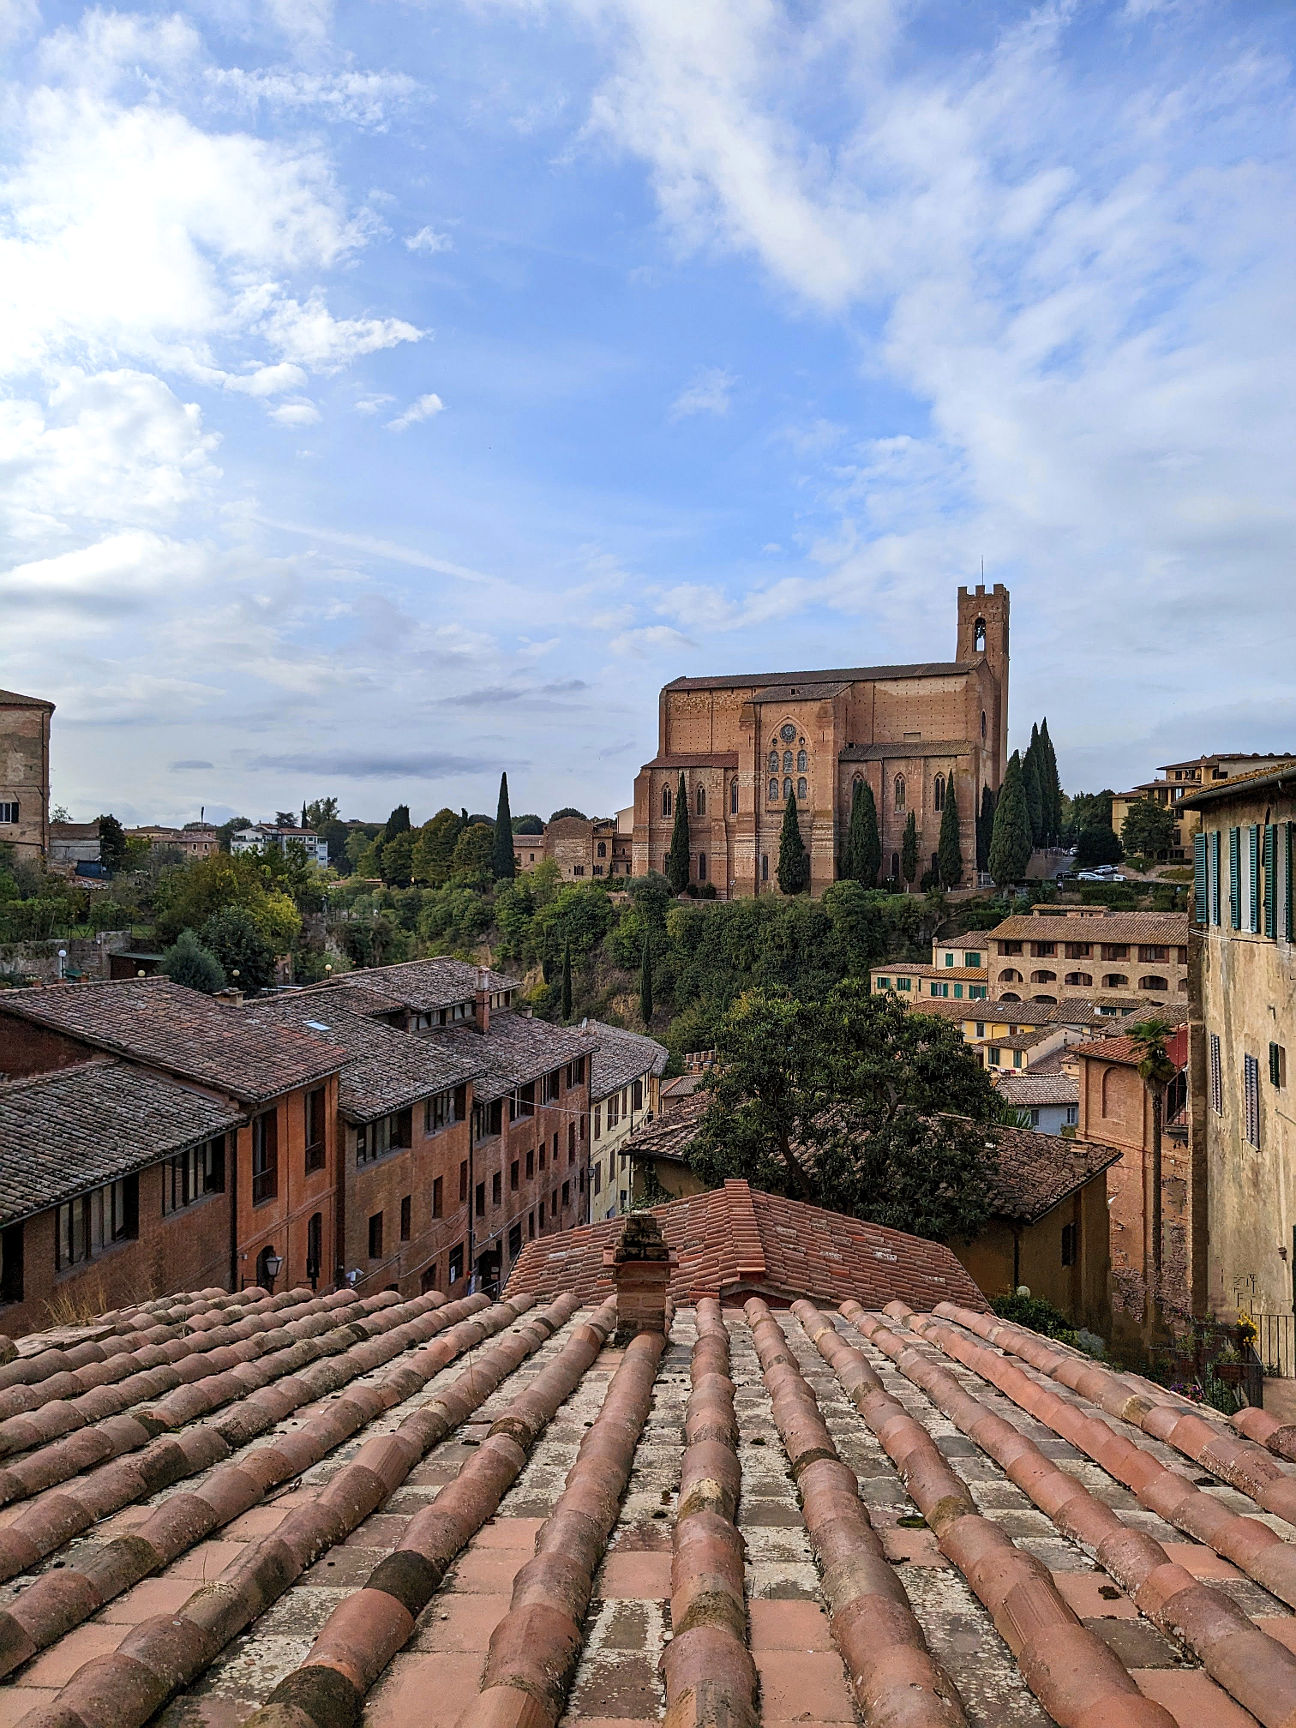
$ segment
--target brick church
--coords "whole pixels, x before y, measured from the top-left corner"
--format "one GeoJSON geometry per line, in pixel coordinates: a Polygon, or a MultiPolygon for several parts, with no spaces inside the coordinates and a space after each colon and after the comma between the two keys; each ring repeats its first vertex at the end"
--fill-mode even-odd
{"type": "Polygon", "coordinates": [[[952,662],[811,671],[676,678],[659,693],[659,753],[641,768],[634,785],[633,873],[665,869],[681,772],[688,800],[692,880],[713,883],[720,898],[776,892],[779,832],[789,791],[795,794],[812,867],[811,892],[819,892],[836,878],[857,781],[870,783],[877,806],[883,845],[882,875],[898,875],[902,833],[910,811],[918,823],[920,874],[935,855],[944,801],[952,778],[961,822],[963,858],[970,873],[975,859],[975,818],[984,785],[997,790],[1006,764],[1009,650],[1009,593],[999,584],[959,590],[956,655],[952,662]]]}

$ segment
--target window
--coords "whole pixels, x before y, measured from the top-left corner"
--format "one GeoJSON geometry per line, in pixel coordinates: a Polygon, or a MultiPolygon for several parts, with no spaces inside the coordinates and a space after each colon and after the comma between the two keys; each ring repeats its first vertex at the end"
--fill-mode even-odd
{"type": "Polygon", "coordinates": [[[986,1034],[986,1023],[982,1021],[977,1021],[975,1028],[975,1034],[978,1039],[984,1038],[986,1034]]]}
{"type": "Polygon", "coordinates": [[[508,1236],[508,1254],[510,1262],[515,1260],[521,1251],[522,1243],[522,1231],[521,1222],[510,1225],[508,1236]]]}
{"type": "Polygon", "coordinates": [[[1286,1081],[1286,1056],[1285,1047],[1271,1041],[1269,1045],[1269,1078],[1272,1085],[1277,1088],[1284,1088],[1286,1081]]]}
{"type": "Polygon", "coordinates": [[[1138,989],[1152,991],[1167,991],[1170,987],[1165,977],[1157,975],[1144,975],[1139,980],[1138,989]]]}
{"type": "Polygon", "coordinates": [[[404,1196],[400,1203],[400,1238],[402,1242],[409,1242],[412,1232],[412,1196],[404,1196]]]}
{"type": "Polygon", "coordinates": [[[904,776],[898,774],[895,778],[893,787],[894,803],[894,808],[900,810],[906,808],[906,784],[904,776]]]}
{"type": "Polygon", "coordinates": [[[566,1181],[562,1185],[562,1206],[565,1210],[570,1204],[570,1183],[566,1181]]]}
{"type": "Polygon", "coordinates": [[[1069,959],[1088,959],[1091,954],[1091,945],[1087,943],[1068,942],[1064,946],[1065,956],[1069,959]]]}
{"type": "Polygon", "coordinates": [[[559,1100],[561,1091],[561,1070],[556,1070],[544,1077],[542,1084],[542,1102],[546,1104],[554,1103],[559,1100]]]}
{"type": "Polygon", "coordinates": [[[1068,1126],[1073,1126],[1078,1124],[1078,1104],[1070,1104],[1065,1107],[1064,1123],[1068,1126]]]}
{"type": "Polygon", "coordinates": [[[520,1169],[518,1160],[512,1160],[510,1167],[510,1192],[518,1192],[520,1183],[520,1169]]]}
{"type": "Polygon", "coordinates": [[[983,742],[987,739],[987,717],[985,711],[981,711],[980,719],[981,735],[983,742]]]}
{"type": "Polygon", "coordinates": [[[500,1205],[502,1200],[502,1173],[497,1171],[492,1174],[491,1182],[492,1186],[492,1204],[496,1206],[500,1205]]]}
{"type": "Polygon", "coordinates": [[[1020,971],[1014,968],[1004,968],[1000,976],[1001,982],[1016,983],[1024,982],[1023,976],[1020,971]]]}
{"type": "Polygon", "coordinates": [[[1128,986],[1128,976],[1120,973],[1111,973],[1104,976],[1102,982],[1103,988],[1122,988],[1128,986]]]}
{"type": "Polygon", "coordinates": [[[601,1163],[595,1162],[592,1167],[592,1191],[596,1194],[601,1192],[602,1178],[602,1170],[601,1163]]]}
{"type": "Polygon", "coordinates": [[[1220,1037],[1212,1033],[1209,1038],[1209,1072],[1212,1108],[1216,1114],[1223,1114],[1222,1063],[1220,1037]]]}
{"type": "Polygon", "coordinates": [[[664,786],[662,790],[661,802],[662,816],[667,817],[672,816],[673,803],[672,792],[670,786],[664,786]]]}
{"type": "Polygon", "coordinates": [[[536,1216],[533,1208],[528,1214],[527,1229],[528,1239],[534,1239],[536,1235],[536,1216]]]}
{"type": "Polygon", "coordinates": [[[273,1111],[267,1111],[255,1117],[252,1123],[252,1199],[255,1206],[277,1197],[277,1114],[273,1111]]]}
{"type": "Polygon", "coordinates": [[[539,1167],[542,1172],[545,1169],[547,1160],[547,1147],[545,1143],[542,1143],[539,1148],[539,1167]]]}
{"type": "Polygon", "coordinates": [[[1035,957],[1049,958],[1056,956],[1056,943],[1052,942],[1041,941],[1032,944],[1032,952],[1035,957]]]}
{"type": "Polygon", "coordinates": [[[739,784],[736,778],[730,784],[730,813],[737,816],[739,809],[739,784]]]}
{"type": "Polygon", "coordinates": [[[1150,963],[1165,962],[1169,957],[1168,949],[1161,945],[1139,945],[1138,957],[1141,962],[1150,963]]]}
{"type": "Polygon", "coordinates": [[[538,1221],[540,1230],[543,1231],[545,1224],[546,1201],[541,1199],[538,1206],[538,1221]]]}
{"type": "Polygon", "coordinates": [[[1063,1267],[1071,1267],[1076,1265],[1078,1257],[1078,1226],[1073,1223],[1063,1225],[1061,1235],[1061,1263],[1063,1267]]]}
{"type": "Polygon", "coordinates": [[[95,1189],[59,1206],[56,1211],[55,1265],[58,1271],[92,1258],[118,1242],[138,1236],[138,1177],[130,1176],[95,1189]]]}
{"type": "Polygon", "coordinates": [[[380,1212],[369,1217],[368,1224],[368,1255],[371,1260],[381,1258],[383,1253],[383,1228],[384,1214],[380,1212]]]}
{"type": "Polygon", "coordinates": [[[466,1113],[466,1088],[461,1087],[432,1096],[425,1103],[425,1134],[430,1135],[440,1132],[457,1122],[463,1120],[466,1113]]]}
{"type": "Polygon", "coordinates": [[[24,1273],[24,1227],[21,1222],[7,1227],[0,1231],[0,1302],[17,1302],[23,1299],[25,1286],[24,1273]]]}
{"type": "Polygon", "coordinates": [[[486,1194],[485,1181],[476,1184],[474,1210],[477,1217],[484,1216],[486,1209],[486,1194]]]}
{"type": "Polygon", "coordinates": [[[767,764],[769,772],[773,773],[777,773],[779,769],[779,752],[775,749],[770,751],[767,764]]]}
{"type": "Polygon", "coordinates": [[[1038,969],[1032,972],[1030,979],[1031,983],[1045,983],[1056,982],[1056,976],[1055,972],[1045,969],[1038,969]]]}
{"type": "Polygon", "coordinates": [[[987,627],[984,618],[978,618],[974,626],[974,653],[981,654],[986,651],[987,627]]]}
{"type": "Polygon", "coordinates": [[[783,783],[783,797],[785,801],[793,796],[793,783],[791,777],[785,777],[783,783]]]}
{"type": "Polygon", "coordinates": [[[806,777],[799,777],[797,783],[797,796],[799,800],[804,801],[808,800],[808,785],[806,777]]]}
{"type": "Polygon", "coordinates": [[[619,1095],[613,1094],[607,1101],[607,1119],[609,1131],[617,1126],[619,1121],[619,1095]]]}
{"type": "Polygon", "coordinates": [[[1129,957],[1129,949],[1127,944],[1103,944],[1102,949],[1102,958],[1111,961],[1126,961],[1129,957]]]}
{"type": "Polygon", "coordinates": [[[309,1219],[307,1231],[306,1264],[306,1275],[314,1287],[317,1283],[322,1270],[323,1236],[323,1219],[321,1213],[315,1212],[309,1219]]]}
{"type": "Polygon", "coordinates": [[[0,824],[18,824],[20,817],[18,801],[0,801],[0,824]]]}
{"type": "Polygon", "coordinates": [[[596,846],[596,856],[600,858],[606,858],[607,854],[606,849],[606,843],[600,840],[596,846]]]}
{"type": "Polygon", "coordinates": [[[1092,975],[1084,972],[1073,972],[1065,975],[1064,982],[1069,985],[1084,987],[1092,986],[1093,980],[1092,975]]]}
{"type": "Polygon", "coordinates": [[[777,803],[779,794],[779,781],[775,778],[770,778],[768,782],[767,793],[767,800],[771,803],[777,803]]]}
{"type": "Polygon", "coordinates": [[[986,999],[988,995],[988,987],[983,984],[970,986],[968,992],[969,999],[986,999]]]}
{"type": "Polygon", "coordinates": [[[940,812],[944,810],[946,783],[944,776],[937,774],[933,783],[933,807],[936,812],[940,812]]]}
{"type": "Polygon", "coordinates": [[[566,1084],[568,1088],[579,1086],[584,1083],[585,1073],[585,1058],[581,1057],[568,1064],[566,1070],[566,1084]]]}
{"type": "Polygon", "coordinates": [[[412,1111],[408,1108],[360,1126],[356,1135],[356,1162],[358,1166],[373,1162],[393,1151],[408,1149],[412,1141],[412,1111]]]}
{"type": "Polygon", "coordinates": [[[462,1204],[468,1199],[468,1163],[462,1160],[459,1171],[459,1200],[462,1204]]]}
{"type": "Polygon", "coordinates": [[[785,750],[783,754],[782,763],[783,771],[788,774],[793,768],[794,758],[791,750],[785,750]]]}
{"type": "Polygon", "coordinates": [[[796,765],[798,772],[805,773],[808,769],[808,756],[806,750],[803,748],[798,751],[796,765]]]}
{"type": "Polygon", "coordinates": [[[1002,1049],[995,1047],[991,1047],[988,1052],[988,1062],[990,1066],[997,1066],[1001,1065],[1002,1059],[1002,1049]]]}
{"type": "Polygon", "coordinates": [[[535,1154],[534,1149],[528,1149],[525,1156],[526,1176],[528,1180],[534,1178],[535,1168],[535,1154]]]}
{"type": "Polygon", "coordinates": [[[641,1077],[632,1082],[631,1091],[631,1110],[636,1111],[643,1109],[644,1099],[644,1083],[641,1077]]]}
{"type": "Polygon", "coordinates": [[[464,1256],[464,1245],[460,1243],[452,1248],[449,1255],[448,1270],[448,1282],[452,1285],[458,1281],[463,1275],[464,1256]]]}
{"type": "Polygon", "coordinates": [[[600,1139],[602,1134],[602,1105],[596,1105],[594,1109],[593,1118],[593,1138],[596,1140],[600,1139]]]}
{"type": "Polygon", "coordinates": [[[699,883],[707,880],[707,856],[705,852],[698,853],[698,862],[697,871],[699,883]]]}
{"type": "Polygon", "coordinates": [[[432,1188],[432,1205],[431,1214],[434,1219],[440,1219],[444,1214],[444,1187],[443,1178],[438,1176],[433,1179],[432,1188]]]}
{"type": "Polygon", "coordinates": [[[162,1213],[166,1217],[212,1194],[225,1192],[225,1137],[219,1137],[169,1159],[163,1169],[162,1213]]]}
{"type": "Polygon", "coordinates": [[[323,1169],[325,1164],[325,1145],[326,1135],[325,1120],[326,1088],[318,1087],[306,1093],[304,1103],[305,1133],[305,1171],[309,1173],[323,1169]]]}
{"type": "Polygon", "coordinates": [[[1253,1148],[1260,1149],[1260,1120],[1259,1061],[1251,1055],[1243,1055],[1244,1127],[1246,1140],[1253,1148]]]}
{"type": "Polygon", "coordinates": [[[706,793],[704,787],[698,786],[696,793],[696,813],[703,816],[706,812],[706,793]]]}
{"type": "MultiPolygon", "coordinates": [[[[569,1163],[574,1162],[576,1154],[576,1143],[577,1135],[575,1123],[568,1123],[568,1151],[569,1163]]],[[[584,1124],[582,1120],[582,1138],[584,1124]]]]}
{"type": "Polygon", "coordinates": [[[768,854],[761,854],[761,881],[768,881],[769,875],[769,859],[768,854]]]}

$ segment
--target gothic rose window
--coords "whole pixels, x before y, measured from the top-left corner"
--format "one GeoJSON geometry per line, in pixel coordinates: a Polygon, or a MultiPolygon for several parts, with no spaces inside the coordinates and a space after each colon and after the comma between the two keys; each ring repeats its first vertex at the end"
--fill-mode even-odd
{"type": "Polygon", "coordinates": [[[796,738],[796,727],[789,723],[785,723],[781,729],[781,736],[786,743],[790,743],[796,738]]]}

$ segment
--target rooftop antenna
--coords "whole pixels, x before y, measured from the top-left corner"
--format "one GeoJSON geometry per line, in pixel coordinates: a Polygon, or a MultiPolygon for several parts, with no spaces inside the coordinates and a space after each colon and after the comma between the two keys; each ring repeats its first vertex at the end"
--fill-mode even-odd
{"type": "Polygon", "coordinates": [[[984,564],[984,556],[982,555],[980,562],[980,572],[982,585],[984,585],[984,577],[985,573],[984,564]]]}

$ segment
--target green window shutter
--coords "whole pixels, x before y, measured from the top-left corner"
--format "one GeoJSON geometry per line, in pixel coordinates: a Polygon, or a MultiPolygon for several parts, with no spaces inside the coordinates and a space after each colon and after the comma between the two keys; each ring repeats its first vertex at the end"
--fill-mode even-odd
{"type": "Polygon", "coordinates": [[[1241,835],[1238,827],[1231,827],[1229,831],[1229,902],[1230,924],[1233,929],[1239,929],[1241,925],[1241,835]]]}
{"type": "Polygon", "coordinates": [[[1247,831],[1248,901],[1246,928],[1249,933],[1258,933],[1261,927],[1260,886],[1261,829],[1259,824],[1249,825],[1247,831]]]}
{"type": "Polygon", "coordinates": [[[1207,835],[1200,833],[1194,836],[1193,848],[1194,864],[1194,922],[1199,925],[1205,924],[1208,919],[1207,864],[1207,835]]]}
{"type": "Polygon", "coordinates": [[[1290,942],[1296,939],[1296,861],[1296,823],[1288,822],[1281,826],[1279,841],[1279,890],[1277,896],[1280,939],[1290,942]]]}
{"type": "Polygon", "coordinates": [[[1274,825],[1266,824],[1263,831],[1263,857],[1264,879],[1263,912],[1263,934],[1273,940],[1277,933],[1277,886],[1276,877],[1278,828],[1274,825]]]}
{"type": "Polygon", "coordinates": [[[1220,830],[1213,830],[1209,836],[1209,888],[1210,902],[1209,921],[1212,926],[1218,927],[1221,923],[1222,838],[1220,830]]]}

